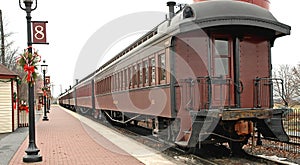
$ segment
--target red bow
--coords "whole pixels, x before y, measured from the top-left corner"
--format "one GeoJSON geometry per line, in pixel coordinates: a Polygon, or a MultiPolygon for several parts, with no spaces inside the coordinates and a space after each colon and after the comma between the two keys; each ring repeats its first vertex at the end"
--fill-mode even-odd
{"type": "Polygon", "coordinates": [[[45,89],[43,92],[44,97],[45,96],[47,96],[47,91],[45,89]]]}
{"type": "Polygon", "coordinates": [[[24,67],[24,71],[27,72],[27,79],[26,79],[28,83],[29,81],[30,83],[31,79],[32,72],[33,74],[35,69],[34,66],[25,65],[24,67]]]}
{"type": "Polygon", "coordinates": [[[29,107],[27,106],[25,106],[25,110],[27,114],[29,111],[29,107]]]}

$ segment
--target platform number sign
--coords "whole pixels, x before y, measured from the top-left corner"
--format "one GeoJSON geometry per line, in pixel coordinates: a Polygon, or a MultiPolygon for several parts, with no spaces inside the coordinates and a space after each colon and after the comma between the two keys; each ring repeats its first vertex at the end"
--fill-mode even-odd
{"type": "Polygon", "coordinates": [[[50,84],[50,76],[47,76],[45,77],[46,85],[50,84]]]}
{"type": "Polygon", "coordinates": [[[33,44],[48,44],[50,43],[47,43],[46,32],[46,23],[49,23],[46,21],[32,21],[32,30],[33,44]]]}

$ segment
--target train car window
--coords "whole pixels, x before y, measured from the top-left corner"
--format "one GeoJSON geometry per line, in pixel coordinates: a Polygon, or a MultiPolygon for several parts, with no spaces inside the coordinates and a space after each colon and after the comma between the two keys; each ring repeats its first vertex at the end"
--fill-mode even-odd
{"type": "Polygon", "coordinates": [[[123,83],[122,79],[123,79],[122,75],[122,71],[120,71],[119,74],[119,89],[121,92],[122,88],[122,83],[123,83]]]}
{"type": "Polygon", "coordinates": [[[185,8],[183,12],[183,18],[187,18],[194,17],[194,13],[191,7],[189,7],[189,6],[185,8]]]}
{"type": "Polygon", "coordinates": [[[103,90],[104,88],[104,93],[106,93],[106,79],[105,77],[103,81],[104,83],[104,87],[103,90]]]}
{"type": "Polygon", "coordinates": [[[165,54],[161,54],[160,56],[159,54],[159,80],[161,81],[166,80],[166,70],[165,72],[166,67],[166,63],[165,54]]]}
{"type": "Polygon", "coordinates": [[[102,80],[100,80],[99,85],[100,94],[104,93],[103,92],[102,89],[103,83],[102,85],[102,80]]]}
{"type": "Polygon", "coordinates": [[[107,93],[107,82],[105,77],[104,82],[104,93],[107,93]]]}
{"type": "Polygon", "coordinates": [[[111,78],[111,91],[113,92],[115,90],[114,86],[115,82],[114,79],[114,75],[112,75],[111,78]]]}
{"type": "Polygon", "coordinates": [[[107,93],[107,82],[105,77],[103,80],[103,85],[104,83],[103,88],[104,93],[107,93]]]}
{"type": "Polygon", "coordinates": [[[106,85],[105,78],[101,81],[103,82],[102,86],[103,85],[102,89],[104,94],[105,92],[106,94],[106,85]]]}
{"type": "Polygon", "coordinates": [[[101,92],[99,93],[103,94],[103,80],[101,80],[100,83],[100,90],[101,92]]]}
{"type": "Polygon", "coordinates": [[[109,76],[108,79],[108,92],[111,93],[111,76],[109,76]]]}
{"type": "Polygon", "coordinates": [[[96,95],[99,94],[99,82],[94,83],[96,84],[96,95]]]}
{"type": "Polygon", "coordinates": [[[214,42],[215,49],[214,58],[214,74],[215,76],[228,75],[229,73],[229,43],[227,39],[215,39],[214,42]]]}
{"type": "Polygon", "coordinates": [[[101,83],[101,92],[103,95],[104,91],[104,80],[102,78],[101,83]]]}
{"type": "Polygon", "coordinates": [[[102,94],[103,93],[102,88],[102,80],[100,80],[99,85],[99,93],[102,94]]]}
{"type": "Polygon", "coordinates": [[[107,78],[104,78],[104,93],[107,93],[107,78]]]}
{"type": "Polygon", "coordinates": [[[114,76],[110,75],[110,85],[109,83],[110,88],[110,92],[114,91],[112,90],[113,86],[113,77],[114,76]]]}
{"type": "Polygon", "coordinates": [[[144,79],[143,84],[144,82],[144,86],[148,86],[149,84],[149,68],[148,61],[144,61],[144,68],[143,69],[144,79]]]}
{"type": "Polygon", "coordinates": [[[108,79],[108,93],[111,93],[111,76],[110,76],[106,79],[108,79]]]}
{"type": "Polygon", "coordinates": [[[122,83],[121,79],[122,81],[121,76],[121,72],[119,72],[118,75],[118,91],[122,90],[121,89],[122,83]]]}
{"type": "Polygon", "coordinates": [[[102,83],[102,92],[104,95],[105,91],[105,83],[103,78],[102,83]]]}
{"type": "Polygon", "coordinates": [[[124,72],[124,88],[126,91],[127,87],[127,83],[128,79],[127,81],[128,74],[127,73],[127,69],[125,69],[124,72]]]}
{"type": "Polygon", "coordinates": [[[139,65],[139,86],[142,87],[143,81],[143,65],[141,62],[139,65]]]}
{"type": "Polygon", "coordinates": [[[128,73],[129,85],[128,83],[129,88],[132,88],[132,78],[133,80],[132,75],[132,69],[130,66],[128,69],[128,73]]]}
{"type": "Polygon", "coordinates": [[[155,58],[156,57],[154,57],[150,59],[151,67],[151,83],[154,84],[155,84],[156,72],[156,68],[154,67],[156,67],[155,63],[156,65],[155,58]]]}
{"type": "Polygon", "coordinates": [[[103,94],[103,78],[100,82],[100,93],[103,94]]]}
{"type": "Polygon", "coordinates": [[[229,45],[228,40],[224,39],[216,39],[215,42],[216,55],[228,56],[229,54],[228,47],[229,45]]]}
{"type": "Polygon", "coordinates": [[[115,91],[119,91],[119,76],[117,72],[115,75],[115,83],[116,81],[115,91]]]}
{"type": "Polygon", "coordinates": [[[109,93],[109,77],[106,77],[106,93],[109,93]]]}
{"type": "Polygon", "coordinates": [[[117,74],[114,74],[114,91],[117,91],[117,74]]]}
{"type": "Polygon", "coordinates": [[[104,93],[102,91],[102,80],[99,81],[99,87],[98,85],[99,90],[99,94],[100,94],[104,93]]]}
{"type": "Polygon", "coordinates": [[[121,73],[119,71],[118,76],[118,91],[120,91],[121,87],[121,73]]]}
{"type": "Polygon", "coordinates": [[[136,87],[137,85],[138,74],[137,65],[134,65],[133,70],[133,86],[136,87]]]}
{"type": "Polygon", "coordinates": [[[122,69],[121,74],[121,89],[123,92],[124,88],[124,82],[125,84],[124,75],[124,71],[122,69]]]}

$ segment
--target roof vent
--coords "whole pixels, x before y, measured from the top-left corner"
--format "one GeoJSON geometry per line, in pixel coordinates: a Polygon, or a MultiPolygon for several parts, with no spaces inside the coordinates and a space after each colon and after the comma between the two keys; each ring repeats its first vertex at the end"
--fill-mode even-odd
{"type": "Polygon", "coordinates": [[[168,3],[167,1],[167,5],[169,8],[169,19],[173,18],[175,14],[175,12],[174,8],[176,4],[177,3],[173,1],[169,1],[168,3]]]}

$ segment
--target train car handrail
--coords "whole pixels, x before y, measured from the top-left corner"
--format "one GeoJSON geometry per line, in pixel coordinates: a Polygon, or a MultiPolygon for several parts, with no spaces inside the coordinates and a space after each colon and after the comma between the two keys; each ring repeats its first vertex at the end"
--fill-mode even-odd
{"type": "Polygon", "coordinates": [[[202,77],[190,78],[182,79],[178,80],[177,85],[177,87],[181,87],[182,89],[182,95],[185,95],[186,100],[184,100],[185,104],[185,109],[189,111],[194,110],[196,110],[197,106],[199,107],[198,110],[205,109],[209,109],[213,107],[211,106],[224,106],[225,101],[226,102],[226,106],[230,107],[231,103],[231,91],[230,84],[232,80],[229,78],[225,78],[221,76],[219,77],[204,76],[202,77]],[[212,96],[213,85],[218,85],[220,86],[219,95],[220,100],[217,102],[221,102],[217,105],[213,105],[213,101],[212,96]],[[227,98],[227,102],[224,100],[227,98]],[[195,100],[199,98],[199,101],[195,100]],[[197,105],[197,102],[199,102],[199,105],[197,105]],[[226,93],[223,92],[225,91],[226,93]]]}
{"type": "MultiPolygon", "coordinates": [[[[262,85],[269,86],[270,92],[270,97],[274,97],[273,96],[274,83],[276,83],[280,89],[278,91],[279,96],[282,100],[287,108],[288,106],[288,104],[285,98],[284,82],[283,79],[279,78],[268,78],[264,77],[260,78],[258,76],[255,80],[254,78],[254,107],[259,108],[262,106],[262,100],[261,96],[263,95],[262,92],[261,88],[263,88],[262,85]]],[[[273,106],[273,99],[270,99],[270,106],[273,106]]]]}

